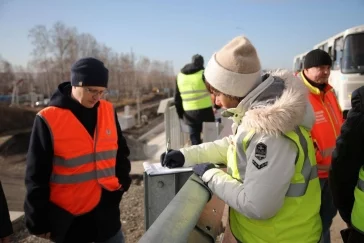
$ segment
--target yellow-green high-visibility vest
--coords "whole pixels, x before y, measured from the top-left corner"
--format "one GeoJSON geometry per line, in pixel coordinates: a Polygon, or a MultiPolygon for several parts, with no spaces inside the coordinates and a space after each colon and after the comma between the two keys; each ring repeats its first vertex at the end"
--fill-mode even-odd
{"type": "Polygon", "coordinates": [[[360,170],[359,175],[358,182],[356,187],[354,191],[354,194],[355,200],[352,212],[351,217],[352,226],[358,231],[364,234],[364,165],[360,170]]]}
{"type": "MultiPolygon", "coordinates": [[[[298,150],[298,154],[296,160],[295,172],[293,176],[282,207],[274,217],[262,220],[252,219],[243,215],[230,207],[230,225],[233,235],[240,241],[244,243],[313,243],[319,242],[322,230],[321,221],[319,213],[321,201],[321,191],[317,171],[314,147],[308,131],[302,127],[298,127],[293,131],[282,135],[294,142],[298,150]]],[[[238,148],[246,159],[246,151],[255,132],[253,130],[243,138],[243,144],[237,145],[230,145],[228,152],[228,169],[234,178],[242,182],[242,173],[239,169],[237,158],[237,150],[238,148]]],[[[291,164],[291,161],[286,162],[291,164]]]]}
{"type": "Polygon", "coordinates": [[[177,81],[178,88],[180,92],[182,100],[183,108],[185,111],[196,110],[212,107],[212,102],[210,94],[208,91],[202,78],[203,70],[202,70],[192,74],[188,74],[188,75],[181,73],[178,74],[177,81]]]}

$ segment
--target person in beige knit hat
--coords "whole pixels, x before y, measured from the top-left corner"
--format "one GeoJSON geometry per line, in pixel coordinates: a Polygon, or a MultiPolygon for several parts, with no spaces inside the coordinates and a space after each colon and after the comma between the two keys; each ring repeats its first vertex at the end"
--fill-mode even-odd
{"type": "Polygon", "coordinates": [[[193,166],[193,171],[202,178],[211,190],[215,194],[230,206],[230,228],[238,242],[251,243],[318,243],[321,236],[321,220],[319,215],[320,201],[320,185],[318,181],[314,147],[309,133],[314,121],[313,113],[307,97],[307,89],[293,74],[283,70],[262,74],[260,61],[255,48],[246,36],[238,36],[213,55],[208,63],[204,74],[210,89],[216,97],[216,104],[226,109],[222,114],[233,120],[233,135],[216,141],[171,151],[161,156],[161,164],[170,168],[193,166]],[[217,163],[227,164],[227,173],[215,167],[217,163]]]}

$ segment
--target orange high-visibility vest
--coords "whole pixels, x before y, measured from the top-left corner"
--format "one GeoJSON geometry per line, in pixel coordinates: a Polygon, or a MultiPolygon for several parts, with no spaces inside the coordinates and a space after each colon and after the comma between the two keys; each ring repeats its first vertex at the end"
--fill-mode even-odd
{"type": "Polygon", "coordinates": [[[79,215],[89,212],[96,207],[100,200],[103,187],[109,191],[114,191],[122,188],[115,174],[116,156],[118,146],[117,142],[118,138],[114,110],[112,104],[104,100],[100,100],[100,102],[97,113],[97,122],[94,137],[91,137],[85,128],[70,110],[51,106],[42,110],[37,114],[44,120],[48,127],[51,134],[54,149],[53,166],[50,182],[50,201],[74,215],[79,215]]]}
{"type": "MultiPolygon", "coordinates": [[[[300,76],[301,78],[310,91],[309,95],[309,99],[312,106],[314,110],[316,120],[314,125],[311,131],[312,138],[316,147],[316,159],[318,165],[331,165],[332,153],[336,145],[336,140],[340,132],[341,127],[343,123],[343,114],[337,100],[336,96],[332,87],[328,83],[326,86],[324,91],[321,91],[317,88],[311,85],[306,79],[301,71],[300,76]]],[[[319,178],[328,178],[328,172],[318,170],[318,174],[319,178]]]]}

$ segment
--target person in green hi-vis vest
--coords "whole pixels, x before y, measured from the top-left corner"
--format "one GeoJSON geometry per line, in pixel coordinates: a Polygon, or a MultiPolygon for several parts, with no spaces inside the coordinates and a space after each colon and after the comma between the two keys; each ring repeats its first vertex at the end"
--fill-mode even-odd
{"type": "Polygon", "coordinates": [[[167,152],[161,155],[161,165],[169,168],[193,166],[193,171],[204,181],[211,191],[229,206],[229,223],[231,231],[238,242],[249,243],[319,243],[322,232],[322,227],[320,215],[321,193],[313,142],[310,136],[310,131],[315,121],[313,111],[308,99],[308,91],[300,80],[288,71],[279,70],[269,73],[263,73],[256,49],[246,37],[238,36],[228,43],[211,57],[205,69],[206,84],[216,97],[215,103],[226,109],[221,115],[230,118],[233,122],[231,135],[218,140],[167,152]],[[227,166],[226,172],[214,166],[221,163],[227,166]]]}
{"type": "Polygon", "coordinates": [[[183,67],[177,77],[177,82],[175,96],[175,105],[179,118],[184,120],[189,129],[190,138],[192,145],[196,145],[202,143],[201,136],[203,122],[214,122],[215,120],[212,105],[211,95],[205,85],[205,82],[203,77],[204,67],[204,60],[202,56],[197,54],[192,57],[192,62],[183,67]]]}

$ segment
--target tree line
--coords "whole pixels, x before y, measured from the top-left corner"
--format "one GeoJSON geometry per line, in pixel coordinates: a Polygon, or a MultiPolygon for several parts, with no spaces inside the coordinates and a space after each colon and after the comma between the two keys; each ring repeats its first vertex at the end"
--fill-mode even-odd
{"type": "Polygon", "coordinates": [[[93,35],[86,33],[79,33],[75,27],[69,27],[61,22],[56,22],[52,27],[48,28],[44,25],[37,25],[30,30],[28,36],[33,46],[31,57],[26,67],[17,65],[13,65],[6,60],[0,57],[0,95],[8,94],[10,93],[14,83],[23,78],[22,86],[20,88],[20,93],[25,93],[30,92],[31,86],[37,92],[49,97],[56,88],[59,83],[69,80],[70,76],[70,68],[73,62],[82,57],[94,57],[99,59],[104,62],[109,71],[109,89],[116,92],[120,98],[130,98],[135,97],[136,92],[145,93],[150,93],[154,89],[174,88],[175,82],[173,63],[169,61],[152,60],[145,56],[138,56],[131,50],[125,53],[117,53],[103,43],[99,43],[93,35]]]}

